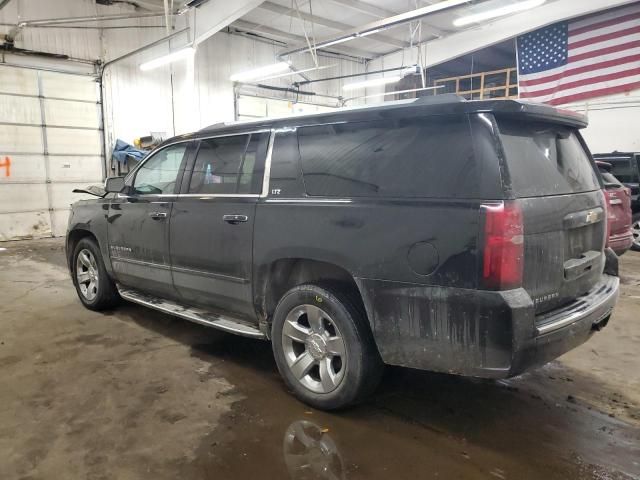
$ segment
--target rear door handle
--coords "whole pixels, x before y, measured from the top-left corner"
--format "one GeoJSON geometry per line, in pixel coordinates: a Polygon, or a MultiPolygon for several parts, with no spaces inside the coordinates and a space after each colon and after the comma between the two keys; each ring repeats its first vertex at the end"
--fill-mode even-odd
{"type": "Polygon", "coordinates": [[[152,219],[157,220],[159,220],[167,218],[168,214],[165,212],[152,212],[148,214],[152,219]]]}
{"type": "Polygon", "coordinates": [[[224,221],[233,225],[248,221],[248,216],[246,215],[228,214],[226,214],[222,216],[223,220],[224,221]]]}

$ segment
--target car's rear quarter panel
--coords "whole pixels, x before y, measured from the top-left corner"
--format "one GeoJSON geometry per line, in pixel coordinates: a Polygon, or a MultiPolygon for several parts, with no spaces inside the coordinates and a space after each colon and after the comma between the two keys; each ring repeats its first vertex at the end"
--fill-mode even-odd
{"type": "Polygon", "coordinates": [[[508,306],[502,293],[476,291],[479,265],[478,244],[480,203],[474,200],[444,201],[437,200],[403,201],[361,199],[338,202],[307,199],[303,201],[278,199],[268,199],[258,205],[256,218],[254,252],[257,272],[268,270],[268,265],[281,258],[307,258],[334,264],[348,271],[355,279],[360,290],[379,351],[386,363],[433,370],[473,375],[505,376],[510,367],[514,335],[512,328],[515,305],[531,306],[529,296],[511,293],[508,306]],[[432,274],[417,274],[410,263],[419,261],[409,258],[413,246],[426,244],[433,246],[420,251],[437,253],[432,274]]]}

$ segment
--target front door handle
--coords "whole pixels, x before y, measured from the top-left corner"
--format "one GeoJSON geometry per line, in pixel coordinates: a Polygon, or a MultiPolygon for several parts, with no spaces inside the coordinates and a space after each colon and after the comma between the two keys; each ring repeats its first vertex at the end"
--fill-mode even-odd
{"type": "Polygon", "coordinates": [[[152,212],[148,214],[152,219],[157,220],[159,220],[167,218],[168,214],[165,212],[152,212]]]}
{"type": "Polygon", "coordinates": [[[224,221],[233,225],[248,221],[248,216],[246,215],[230,214],[227,214],[223,215],[223,221],[224,221]]]}

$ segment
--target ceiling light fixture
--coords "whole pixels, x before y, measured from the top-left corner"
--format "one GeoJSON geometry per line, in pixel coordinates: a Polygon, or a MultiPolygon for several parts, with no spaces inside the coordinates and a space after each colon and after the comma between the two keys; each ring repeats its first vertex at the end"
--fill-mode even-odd
{"type": "Polygon", "coordinates": [[[343,86],[343,90],[348,91],[356,89],[384,85],[397,82],[401,80],[402,76],[389,76],[387,77],[382,77],[368,80],[360,82],[351,83],[343,86]]]}
{"type": "Polygon", "coordinates": [[[174,62],[180,60],[185,59],[191,57],[195,54],[195,49],[192,47],[186,47],[188,48],[181,49],[164,56],[155,59],[144,63],[139,66],[141,71],[148,71],[174,62]]]}
{"type": "Polygon", "coordinates": [[[274,64],[231,75],[230,80],[236,82],[244,82],[270,76],[287,70],[291,67],[289,62],[279,62],[274,64]]]}
{"type": "Polygon", "coordinates": [[[457,27],[460,27],[475,23],[479,23],[483,21],[516,13],[538,7],[545,3],[547,0],[527,0],[518,3],[510,4],[505,6],[466,16],[454,20],[453,25],[457,27]]]}

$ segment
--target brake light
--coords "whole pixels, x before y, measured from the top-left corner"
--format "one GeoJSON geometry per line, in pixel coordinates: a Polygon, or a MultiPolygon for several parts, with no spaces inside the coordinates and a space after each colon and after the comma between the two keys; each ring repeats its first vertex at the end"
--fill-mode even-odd
{"type": "Polygon", "coordinates": [[[516,288],[522,285],[524,254],[523,222],[521,208],[514,202],[507,201],[496,204],[486,204],[481,207],[484,212],[484,242],[482,283],[485,288],[495,290],[504,290],[516,288]]]}
{"type": "Polygon", "coordinates": [[[609,240],[611,229],[611,221],[615,219],[615,216],[610,212],[609,207],[609,202],[611,201],[611,197],[610,193],[603,189],[602,194],[604,198],[602,202],[603,206],[605,222],[605,247],[609,247],[609,240]],[[610,219],[610,214],[612,215],[610,219]]]}

